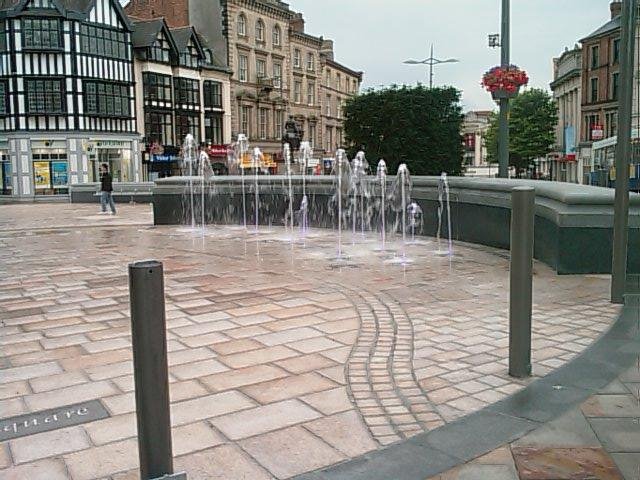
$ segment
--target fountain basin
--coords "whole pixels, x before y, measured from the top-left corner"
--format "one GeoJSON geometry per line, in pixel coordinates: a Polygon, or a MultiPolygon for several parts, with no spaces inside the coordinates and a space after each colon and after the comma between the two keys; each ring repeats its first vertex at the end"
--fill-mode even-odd
{"type": "MultiPolygon", "coordinates": [[[[614,190],[604,188],[563,183],[526,180],[449,177],[453,239],[505,249],[509,249],[510,233],[510,191],[517,186],[532,186],[536,189],[535,258],[547,264],[559,274],[585,274],[610,273],[613,223],[614,190]]],[[[241,177],[237,176],[214,177],[205,183],[205,217],[208,224],[242,224],[242,198],[241,177]]],[[[154,221],[156,225],[175,225],[185,223],[184,218],[190,218],[190,204],[183,199],[190,182],[189,177],[173,177],[157,180],[153,188],[154,221]]],[[[327,176],[306,177],[309,202],[308,220],[311,227],[334,228],[336,215],[329,206],[329,200],[334,192],[334,178],[327,176]]],[[[260,220],[263,225],[268,219],[272,225],[284,225],[288,179],[284,176],[260,176],[259,181],[261,209],[260,220]]],[[[438,177],[412,177],[413,183],[411,198],[422,208],[424,220],[423,235],[434,236],[437,229],[438,177]]],[[[640,244],[640,195],[631,194],[630,202],[628,267],[630,273],[640,273],[640,249],[632,247],[640,244]]],[[[292,183],[296,209],[302,196],[302,176],[293,176],[292,183]]],[[[193,177],[195,211],[200,212],[201,177],[193,177]]],[[[253,199],[247,182],[247,212],[253,215],[253,199]]],[[[378,216],[374,215],[371,228],[378,228],[378,216]]],[[[388,208],[388,219],[395,215],[388,208]]],[[[371,182],[380,182],[372,177],[371,182]]]]}

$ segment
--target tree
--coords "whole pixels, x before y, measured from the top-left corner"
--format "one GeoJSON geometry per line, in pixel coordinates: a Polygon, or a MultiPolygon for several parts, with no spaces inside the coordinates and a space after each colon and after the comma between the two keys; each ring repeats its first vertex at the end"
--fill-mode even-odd
{"type": "Polygon", "coordinates": [[[421,85],[414,87],[395,85],[385,89],[376,91],[371,90],[348,100],[345,106],[345,135],[350,157],[360,148],[368,154],[370,163],[375,159],[384,158],[391,173],[395,172],[401,163],[406,163],[411,173],[418,175],[438,175],[443,172],[457,174],[461,173],[463,152],[460,131],[463,117],[459,91],[451,87],[430,89],[421,85]]]}
{"type": "MultiPolygon", "coordinates": [[[[555,140],[554,130],[557,122],[557,108],[550,94],[540,89],[532,89],[524,92],[515,97],[511,102],[509,122],[509,132],[510,136],[509,147],[510,154],[509,159],[510,166],[515,167],[518,176],[537,158],[542,157],[551,151],[555,140]]],[[[489,162],[497,162],[498,138],[498,116],[494,114],[485,138],[489,162]]]]}

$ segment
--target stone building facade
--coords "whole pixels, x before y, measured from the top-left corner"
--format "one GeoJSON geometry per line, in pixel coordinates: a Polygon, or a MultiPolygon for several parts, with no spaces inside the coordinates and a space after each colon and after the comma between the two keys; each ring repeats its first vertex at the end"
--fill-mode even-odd
{"type": "Polygon", "coordinates": [[[317,156],[330,154],[343,143],[341,106],[347,97],[358,93],[363,73],[354,71],[333,60],[333,42],[305,33],[303,16],[291,10],[287,4],[279,0],[132,0],[124,10],[137,18],[164,17],[171,28],[193,25],[212,47],[213,51],[226,56],[226,64],[233,73],[231,79],[231,134],[234,139],[241,133],[246,133],[252,145],[260,147],[270,163],[282,160],[281,145],[284,124],[291,115],[304,135],[303,140],[311,141],[317,156]]]}
{"type": "Polygon", "coordinates": [[[555,133],[556,141],[553,154],[548,157],[550,180],[565,181],[576,183],[583,183],[585,175],[589,173],[591,168],[589,164],[585,165],[583,157],[578,157],[577,151],[581,138],[582,71],[583,51],[577,44],[572,50],[566,49],[560,57],[553,59],[554,72],[553,81],[550,86],[558,109],[558,122],[555,133]]]}
{"type": "Polygon", "coordinates": [[[333,42],[329,40],[324,40],[321,51],[322,79],[320,91],[322,114],[322,146],[326,155],[331,155],[338,148],[344,146],[344,134],[343,125],[344,121],[343,108],[345,103],[349,97],[356,95],[359,91],[362,80],[363,73],[349,68],[335,61],[333,50],[333,42]]]}

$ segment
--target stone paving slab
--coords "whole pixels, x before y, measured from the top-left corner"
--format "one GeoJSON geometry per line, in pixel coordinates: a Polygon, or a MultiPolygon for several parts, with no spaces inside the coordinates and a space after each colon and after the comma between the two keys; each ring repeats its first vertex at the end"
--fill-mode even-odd
{"type": "MultiPolygon", "coordinates": [[[[329,258],[335,254],[335,237],[329,232],[313,232],[304,245],[281,242],[282,232],[246,237],[236,229],[217,227],[202,233],[174,227],[151,227],[148,206],[120,206],[117,219],[93,215],[94,206],[61,205],[1,206],[5,230],[0,231],[0,327],[1,348],[0,397],[2,411],[28,412],[76,401],[72,397],[100,399],[113,417],[77,427],[82,433],[61,452],[16,454],[9,443],[1,444],[0,478],[37,478],[48,467],[52,478],[89,479],[134,479],[137,459],[126,264],[144,258],[156,258],[164,262],[175,464],[189,473],[189,478],[287,478],[365,454],[359,479],[379,464],[367,455],[468,416],[523,389],[530,381],[517,381],[507,375],[507,304],[508,262],[501,253],[487,248],[456,244],[452,260],[435,256],[427,244],[406,248],[414,263],[404,268],[387,264],[376,249],[376,235],[343,246],[351,257],[350,268],[332,268],[329,258]]],[[[580,353],[606,330],[619,310],[607,301],[608,279],[602,276],[560,277],[536,262],[534,285],[533,357],[534,379],[550,374],[580,353]]],[[[457,460],[444,452],[426,468],[443,470],[457,460]]],[[[399,463],[407,460],[413,452],[391,451],[399,463]]],[[[594,412],[617,408],[605,402],[590,406],[594,412]]],[[[624,381],[640,383],[632,371],[624,381]]],[[[400,246],[389,237],[389,248],[400,246]]]]}

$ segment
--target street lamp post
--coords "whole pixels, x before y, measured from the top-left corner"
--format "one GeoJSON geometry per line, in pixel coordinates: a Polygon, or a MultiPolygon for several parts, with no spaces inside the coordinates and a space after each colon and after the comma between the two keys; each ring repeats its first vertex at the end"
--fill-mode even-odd
{"type": "MultiPolygon", "coordinates": [[[[500,98],[498,150],[499,169],[498,176],[501,178],[508,178],[509,160],[509,129],[508,125],[509,111],[509,98],[500,98]]],[[[510,63],[510,0],[502,0],[502,17],[501,40],[501,66],[506,69],[510,63]]]]}
{"type": "Polygon", "coordinates": [[[434,48],[431,44],[430,57],[426,59],[421,61],[413,60],[408,60],[402,63],[413,65],[429,65],[429,88],[432,89],[433,87],[433,80],[434,76],[433,67],[436,65],[447,63],[456,63],[460,61],[452,58],[451,59],[441,60],[434,57],[434,48]]]}
{"type": "Polygon", "coordinates": [[[612,266],[611,299],[612,303],[623,303],[626,283],[628,244],[629,183],[629,159],[631,152],[632,107],[633,91],[635,42],[635,33],[637,17],[637,0],[624,0],[621,15],[620,87],[619,101],[619,123],[615,162],[616,171],[612,266]]]}

